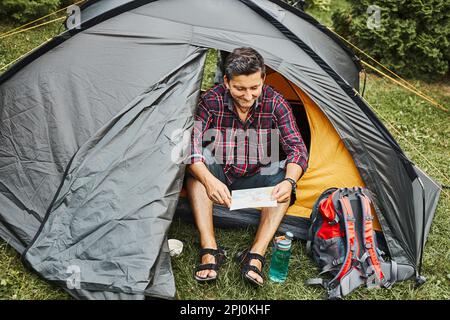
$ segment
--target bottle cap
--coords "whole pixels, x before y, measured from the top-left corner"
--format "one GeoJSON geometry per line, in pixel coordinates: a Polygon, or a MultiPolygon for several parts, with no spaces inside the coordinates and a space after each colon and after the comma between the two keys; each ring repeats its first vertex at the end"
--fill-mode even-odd
{"type": "Polygon", "coordinates": [[[291,247],[292,241],[288,239],[283,239],[285,240],[282,240],[278,242],[277,241],[277,245],[278,249],[285,251],[285,250],[289,250],[291,247]]]}
{"type": "Polygon", "coordinates": [[[285,233],[285,235],[286,239],[293,240],[294,236],[292,232],[288,231],[285,233]]]}

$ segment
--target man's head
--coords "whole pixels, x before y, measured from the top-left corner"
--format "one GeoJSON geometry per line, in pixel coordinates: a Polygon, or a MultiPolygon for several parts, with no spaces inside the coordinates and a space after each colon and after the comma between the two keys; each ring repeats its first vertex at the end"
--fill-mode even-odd
{"type": "Polygon", "coordinates": [[[229,90],[234,101],[241,110],[248,111],[261,94],[263,85],[265,78],[265,67],[263,57],[255,50],[248,47],[235,49],[226,59],[224,68],[225,73],[224,78],[224,83],[229,90]]]}

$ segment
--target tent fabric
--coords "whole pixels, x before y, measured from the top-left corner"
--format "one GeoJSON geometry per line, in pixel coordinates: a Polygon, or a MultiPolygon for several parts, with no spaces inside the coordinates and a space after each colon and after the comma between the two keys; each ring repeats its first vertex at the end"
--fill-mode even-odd
{"type": "Polygon", "coordinates": [[[208,0],[110,1],[100,0],[86,7],[86,12],[102,7],[103,12],[92,11],[80,30],[69,30],[22,59],[0,77],[0,236],[22,253],[25,263],[45,278],[63,285],[67,278],[67,267],[74,264],[81,266],[81,289],[70,291],[77,298],[122,298],[141,299],[145,296],[173,297],[175,288],[167,250],[166,232],[176,208],[184,170],[183,166],[170,160],[170,151],[183,134],[190,134],[193,113],[198,95],[206,48],[230,51],[237,47],[251,46],[263,55],[268,66],[296,86],[328,120],[351,157],[361,179],[373,195],[377,215],[391,255],[395,261],[417,267],[439,197],[440,187],[407,159],[392,137],[351,85],[356,73],[346,72],[357,67],[348,53],[322,34],[305,27],[301,17],[271,1],[208,0]],[[176,137],[170,136],[174,130],[181,134],[176,137]],[[421,182],[426,188],[422,196],[421,182]]]}
{"type": "MultiPolygon", "coordinates": [[[[299,11],[294,14],[292,6],[288,11],[289,6],[284,5],[281,1],[262,1],[258,0],[253,2],[260,6],[271,15],[281,20],[286,27],[293,31],[295,35],[302,39],[306,43],[310,46],[344,79],[355,89],[359,91],[359,73],[361,66],[355,64],[356,57],[353,53],[349,55],[350,50],[343,46],[339,39],[335,39],[331,41],[329,33],[323,32],[327,30],[311,17],[299,11]],[[299,19],[298,14],[308,17],[306,19],[299,19]]],[[[113,0],[111,1],[90,1],[84,9],[81,17],[83,22],[89,21],[97,16],[121,5],[136,3],[138,1],[122,0],[113,0]]],[[[167,4],[166,10],[170,11],[176,21],[190,20],[189,15],[185,15],[185,11],[178,10],[180,4],[175,1],[167,4]]],[[[234,11],[231,3],[222,0],[215,3],[219,11],[221,7],[229,11],[234,11]]],[[[198,0],[197,3],[193,3],[193,8],[198,8],[198,0]]],[[[196,19],[202,19],[202,14],[199,13],[196,19]]],[[[232,19],[232,15],[227,15],[227,19],[232,19]]],[[[196,21],[197,25],[202,25],[202,22],[196,21]]],[[[205,25],[210,26],[210,20],[205,25]]],[[[263,29],[260,33],[265,34],[263,29]]],[[[192,9],[188,12],[193,12],[192,9]]],[[[207,16],[205,18],[209,20],[207,16]]]]}
{"type": "MultiPolygon", "coordinates": [[[[29,244],[36,233],[55,194],[63,178],[65,170],[70,160],[81,145],[139,94],[181,63],[187,52],[194,50],[189,44],[170,45],[166,46],[148,45],[137,42],[131,37],[118,37],[92,34],[97,30],[93,28],[90,32],[78,34],[16,73],[13,78],[1,85],[0,90],[1,126],[0,175],[2,179],[0,186],[0,200],[7,213],[1,222],[16,235],[12,241],[20,252],[29,244]]],[[[122,17],[119,22],[123,34],[132,34],[139,25],[131,25],[126,17],[122,17]]],[[[104,28],[112,23],[106,20],[104,28]]]]}
{"type": "Polygon", "coordinates": [[[197,50],[169,77],[158,82],[133,100],[122,111],[95,134],[79,149],[69,167],[68,172],[41,230],[31,247],[25,252],[25,258],[35,271],[52,281],[63,282],[68,278],[67,269],[71,266],[78,266],[81,271],[83,289],[97,290],[121,288],[121,292],[143,294],[152,279],[151,296],[174,297],[174,282],[170,267],[170,260],[166,236],[182,184],[184,167],[172,161],[172,149],[179,141],[173,135],[176,129],[188,130],[198,97],[202,68],[198,67],[204,63],[205,50],[197,50]],[[159,290],[154,290],[159,283],[154,283],[153,278],[165,285],[159,290]],[[158,270],[154,270],[159,258],[162,265],[158,270]]]}

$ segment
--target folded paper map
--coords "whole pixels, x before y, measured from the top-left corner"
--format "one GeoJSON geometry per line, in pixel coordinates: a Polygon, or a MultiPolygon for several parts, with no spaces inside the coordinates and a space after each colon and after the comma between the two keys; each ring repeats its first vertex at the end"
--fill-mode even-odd
{"type": "Polygon", "coordinates": [[[232,197],[230,210],[235,210],[245,208],[277,207],[277,200],[272,200],[271,195],[274,187],[264,187],[262,188],[257,188],[237,190],[232,190],[232,197]]]}

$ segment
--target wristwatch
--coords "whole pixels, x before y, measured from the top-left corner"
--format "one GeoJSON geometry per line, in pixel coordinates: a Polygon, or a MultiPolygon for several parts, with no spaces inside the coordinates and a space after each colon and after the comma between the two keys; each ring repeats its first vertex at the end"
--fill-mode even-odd
{"type": "Polygon", "coordinates": [[[295,195],[296,189],[296,185],[297,187],[296,181],[295,181],[291,178],[285,178],[283,181],[285,180],[289,182],[290,182],[290,183],[292,187],[292,191],[295,195]]]}

